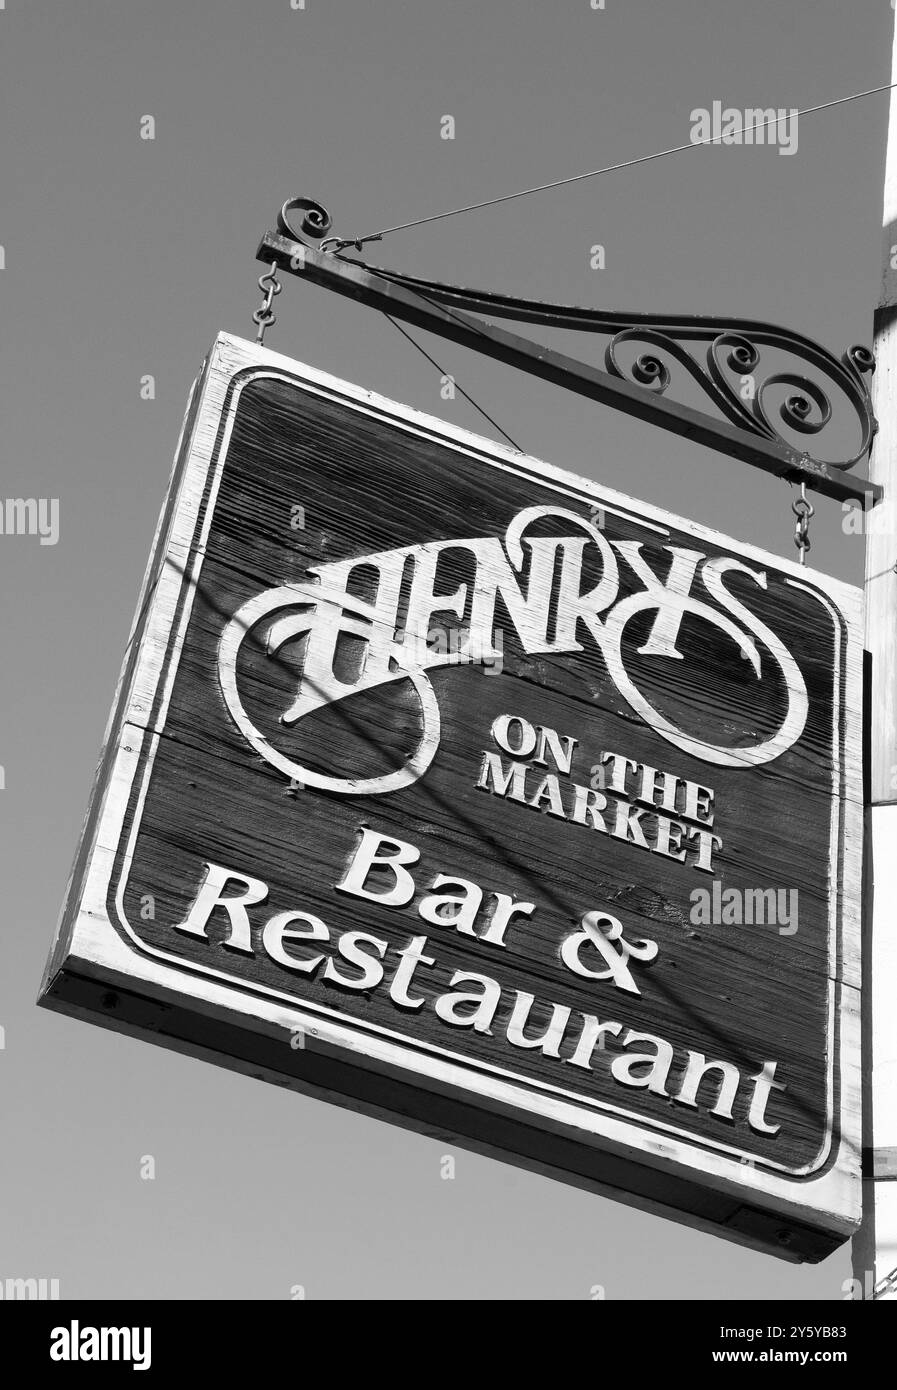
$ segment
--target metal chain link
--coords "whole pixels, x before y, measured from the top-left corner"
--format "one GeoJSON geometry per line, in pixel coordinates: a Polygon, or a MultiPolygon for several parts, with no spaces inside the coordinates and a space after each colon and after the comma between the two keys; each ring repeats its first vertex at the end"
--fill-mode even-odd
{"type": "Polygon", "coordinates": [[[270,270],[259,278],[258,285],[263,294],[263,301],[259,308],[253,313],[252,318],[258,329],[256,341],[263,345],[265,331],[277,321],[272,308],[273,298],[281,292],[282,286],[277,279],[277,263],[272,261],[270,270]]]}
{"type": "Polygon", "coordinates": [[[897,1288],[897,1267],[874,1286],[872,1296],[873,1300],[883,1297],[886,1294],[897,1288]]]}
{"type": "Polygon", "coordinates": [[[799,562],[802,567],[805,563],[806,554],[811,548],[811,542],[809,538],[809,521],[815,514],[815,509],[806,496],[806,482],[802,481],[800,485],[800,496],[792,504],[792,510],[797,519],[794,534],[795,544],[799,551],[799,562]]]}

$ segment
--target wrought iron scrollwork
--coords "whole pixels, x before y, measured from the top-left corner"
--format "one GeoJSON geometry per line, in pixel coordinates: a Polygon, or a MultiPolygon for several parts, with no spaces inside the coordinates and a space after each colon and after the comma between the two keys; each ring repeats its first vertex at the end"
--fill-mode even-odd
{"type": "Polygon", "coordinates": [[[875,366],[872,352],[862,345],[851,346],[840,359],[812,340],[793,331],[759,321],[705,317],[633,315],[557,305],[472,290],[419,279],[365,264],[365,270],[418,294],[441,307],[608,336],[604,356],[606,371],[620,379],[630,381],[661,397],[674,387],[673,363],[678,364],[728,422],[754,435],[790,443],[782,428],[819,440],[836,417],[844,419],[844,405],[852,414],[857,444],[835,458],[822,458],[820,449],[806,450],[805,457],[828,468],[847,472],[868,454],[877,428],[867,382],[875,366]],[[796,364],[763,370],[764,348],[796,364]],[[627,344],[646,348],[626,365],[620,350],[627,344]],[[774,406],[771,401],[783,388],[787,394],[774,406]]]}
{"type": "Polygon", "coordinates": [[[424,328],[570,390],[719,451],[790,482],[800,482],[826,496],[865,507],[881,497],[881,486],[849,472],[871,449],[876,427],[868,383],[875,361],[868,347],[852,345],[840,359],[808,337],[765,322],[747,319],[612,312],[552,304],[424,280],[353,259],[348,253],[383,235],[344,239],[331,235],[332,219],[326,209],[311,199],[296,197],[282,205],[275,232],[264,235],[256,254],[268,264],[376,308],[394,318],[424,328]],[[578,360],[499,326],[495,318],[601,335],[605,338],[603,367],[578,360]],[[697,387],[700,394],[700,409],[689,400],[697,387]]]}

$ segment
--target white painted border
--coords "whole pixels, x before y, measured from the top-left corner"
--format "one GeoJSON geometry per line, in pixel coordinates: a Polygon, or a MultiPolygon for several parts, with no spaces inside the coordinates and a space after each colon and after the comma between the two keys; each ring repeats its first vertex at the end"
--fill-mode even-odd
{"type": "MultiPolygon", "coordinates": [[[[856,671],[860,593],[856,589],[594,484],[241,340],[222,334],[214,345],[164,557],[125,713],[128,739],[120,738],[83,898],[90,920],[80,934],[92,960],[122,968],[121,955],[97,939],[98,918],[105,919],[105,902],[117,843],[144,739],[140,724],[147,729],[150,745],[140,799],[142,805],[187,626],[194,585],[202,561],[242,382],[234,391],[196,547],[191,582],[170,654],[169,641],[183,586],[182,571],[194,544],[200,504],[212,463],[220,418],[231,380],[238,373],[254,368],[247,381],[260,375],[283,376],[299,386],[448,445],[488,465],[527,476],[579,500],[594,498],[598,505],[665,534],[670,526],[791,575],[796,587],[834,599],[848,630],[848,675],[856,671]],[[157,685],[167,662],[169,666],[160,707],[150,727],[147,723],[157,685]]],[[[289,1009],[290,1027],[309,1027],[317,1034],[333,1019],[332,1041],[357,1053],[362,1033],[365,1056],[434,1078],[547,1119],[562,1106],[564,1124],[604,1137],[649,1157],[652,1153],[706,1171],[710,1161],[727,1186],[767,1188],[795,1208],[795,1178],[814,1172],[828,1154],[782,1181],[787,1169],[713,1141],[546,1083],[532,1083],[511,1072],[396,1033],[274,991],[263,992],[289,1009]],[[645,1133],[652,1128],[663,1134],[663,1142],[651,1141],[645,1133]]],[[[154,958],[170,992],[209,998],[187,971],[225,985],[226,1008],[234,1011],[233,988],[258,995],[264,988],[147,946],[131,929],[123,914],[122,893],[140,817],[135,814],[117,897],[121,925],[142,953],[154,958]]],[[[842,1060],[841,1143],[851,1149],[860,1141],[842,1090],[855,1071],[856,1047],[851,1008],[842,1007],[840,1044],[842,1060]]],[[[811,1187],[836,1190],[839,1199],[826,1203],[850,1225],[856,1209],[852,1162],[831,1169],[811,1187]]],[[[851,872],[843,890],[842,955],[845,965],[856,960],[859,879],[851,872]]],[[[830,985],[829,1076],[831,1092],[836,996],[845,990],[833,980],[830,985]]],[[[861,795],[852,761],[848,759],[845,815],[861,795]]],[[[858,739],[859,692],[845,691],[847,719],[858,739]]],[[[831,895],[830,935],[838,930],[836,894],[831,895]]],[[[797,1197],[797,1207],[805,1213],[816,1208],[797,1197]]],[[[844,976],[850,986],[859,980],[851,968],[844,976]]],[[[83,915],[73,927],[73,950],[83,915]]],[[[837,866],[839,845],[836,838],[833,864],[837,866]]],[[[840,759],[836,726],[834,754],[840,759]]],[[[240,1011],[252,1013],[241,1000],[240,1011]]]]}

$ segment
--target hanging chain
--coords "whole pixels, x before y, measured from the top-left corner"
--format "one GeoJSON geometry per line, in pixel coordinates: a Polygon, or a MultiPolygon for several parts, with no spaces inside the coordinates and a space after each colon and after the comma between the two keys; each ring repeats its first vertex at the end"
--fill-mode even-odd
{"type": "Polygon", "coordinates": [[[875,1285],[872,1295],[873,1300],[881,1298],[892,1291],[897,1287],[897,1267],[875,1285]]]}
{"type": "Polygon", "coordinates": [[[806,497],[806,482],[802,481],[800,485],[800,496],[792,504],[792,510],[797,519],[794,534],[795,544],[799,551],[799,562],[802,567],[805,563],[806,554],[811,548],[811,542],[809,538],[809,523],[816,510],[806,497]]]}
{"type": "Polygon", "coordinates": [[[277,277],[277,263],[272,261],[270,270],[259,278],[258,285],[264,296],[262,303],[252,316],[253,321],[258,327],[256,342],[263,344],[266,329],[276,322],[276,316],[272,308],[273,298],[281,292],[282,286],[277,277]]]}

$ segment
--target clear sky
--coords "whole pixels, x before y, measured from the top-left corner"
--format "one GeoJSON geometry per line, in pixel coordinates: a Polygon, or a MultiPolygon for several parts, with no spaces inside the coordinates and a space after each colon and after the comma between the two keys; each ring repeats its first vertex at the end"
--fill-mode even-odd
{"type": "MultiPolygon", "coordinates": [[[[339,235],[354,235],[688,141],[694,107],[805,107],[888,81],[893,12],[887,0],[606,0],[451,0],[211,0],[8,0],[0,6],[0,286],[0,405],[3,495],[59,498],[59,543],[0,536],[3,919],[0,964],[0,1277],[58,1277],[64,1297],[288,1298],[299,1284],[310,1298],[589,1298],[599,1284],[608,1298],[839,1299],[850,1270],[846,1249],[817,1267],[796,1267],[460,1150],[452,1182],[440,1177],[444,1145],[35,1008],[34,1000],[62,897],[188,390],[217,331],[254,336],[258,240],[287,196],[306,193],[331,208],[339,235]],[[439,138],[443,116],[455,117],[455,140],[439,138]],[[155,399],[141,400],[140,379],[155,377],[155,399]],[[143,116],[154,116],[155,140],[139,138],[143,116]],[[155,1158],[155,1180],[139,1177],[145,1155],[155,1158]]],[[[690,149],[665,160],[390,237],[367,250],[369,260],[418,275],[549,300],[626,310],[737,315],[776,320],[841,351],[870,337],[880,268],[880,211],[887,96],[804,118],[793,156],[771,147],[690,149]],[[590,268],[594,245],[605,247],[605,269],[590,268]]],[[[771,550],[794,556],[788,485],[434,339],[426,347],[529,453],[771,550]]],[[[438,376],[381,316],[291,280],[278,300],[270,347],[474,430],[492,432],[467,403],[441,401],[438,376]]],[[[811,562],[842,579],[861,581],[862,539],[844,532],[839,504],[818,501],[811,562]]]]}

